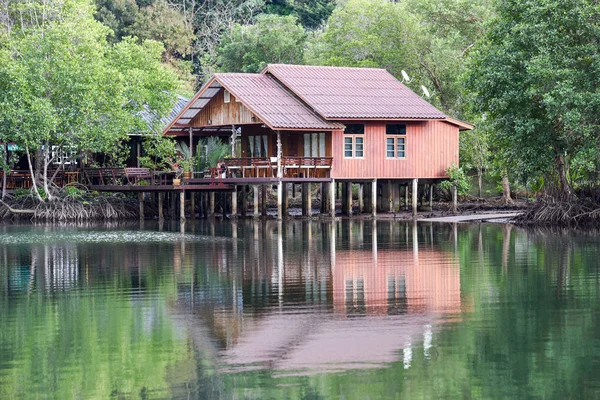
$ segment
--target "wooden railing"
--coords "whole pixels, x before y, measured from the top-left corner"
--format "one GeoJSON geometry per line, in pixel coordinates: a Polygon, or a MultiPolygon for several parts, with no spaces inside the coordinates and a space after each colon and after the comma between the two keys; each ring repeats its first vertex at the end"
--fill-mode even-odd
{"type": "MultiPolygon", "coordinates": [[[[290,178],[306,178],[329,177],[333,159],[332,157],[297,157],[283,156],[281,162],[283,177],[290,178]]],[[[241,158],[229,158],[224,160],[228,177],[277,177],[277,163],[276,158],[255,158],[243,157],[241,158]]]]}

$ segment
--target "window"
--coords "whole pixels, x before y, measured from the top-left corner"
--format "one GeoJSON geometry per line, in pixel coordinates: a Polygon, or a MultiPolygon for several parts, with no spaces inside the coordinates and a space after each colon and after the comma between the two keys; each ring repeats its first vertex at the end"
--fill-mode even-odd
{"type": "Polygon", "coordinates": [[[364,124],[347,124],[344,133],[344,158],[364,158],[364,124]]]}
{"type": "Polygon", "coordinates": [[[248,136],[248,152],[250,155],[250,157],[268,157],[268,139],[267,135],[262,135],[260,136],[248,136]]]}
{"type": "Polygon", "coordinates": [[[364,124],[347,124],[344,133],[347,134],[364,134],[364,124]]]}
{"type": "Polygon", "coordinates": [[[326,150],[325,147],[325,133],[311,133],[307,134],[304,134],[304,157],[325,157],[326,150]]]}
{"type": "Polygon", "coordinates": [[[230,103],[231,97],[230,92],[226,90],[224,90],[224,103],[230,103]]]}
{"type": "Polygon", "coordinates": [[[406,154],[406,124],[387,124],[386,127],[386,158],[405,158],[406,154]]]}
{"type": "Polygon", "coordinates": [[[348,136],[344,137],[344,157],[349,158],[364,158],[364,138],[361,134],[360,136],[348,136]]]}

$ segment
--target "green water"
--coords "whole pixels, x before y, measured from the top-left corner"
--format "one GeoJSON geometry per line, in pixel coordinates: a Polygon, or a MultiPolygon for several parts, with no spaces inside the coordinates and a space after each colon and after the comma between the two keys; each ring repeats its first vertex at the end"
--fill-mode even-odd
{"type": "Polygon", "coordinates": [[[0,399],[38,398],[79,399],[133,398],[254,399],[544,398],[600,398],[600,235],[591,233],[528,231],[506,225],[419,224],[344,220],[334,223],[306,222],[189,222],[182,230],[179,225],[121,225],[97,227],[0,226],[0,399]]]}

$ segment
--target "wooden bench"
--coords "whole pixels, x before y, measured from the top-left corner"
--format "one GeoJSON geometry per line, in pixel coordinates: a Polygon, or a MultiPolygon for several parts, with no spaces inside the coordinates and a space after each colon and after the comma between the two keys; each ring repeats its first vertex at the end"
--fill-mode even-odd
{"type": "Polygon", "coordinates": [[[252,158],[246,157],[242,157],[238,158],[229,158],[223,159],[227,170],[228,175],[235,177],[238,172],[241,172],[243,178],[248,170],[253,171],[254,167],[252,163],[252,158]]]}
{"type": "Polygon", "coordinates": [[[256,177],[260,177],[261,176],[261,172],[263,172],[264,177],[267,177],[268,175],[273,176],[273,172],[271,162],[269,158],[252,158],[252,165],[254,168],[256,177]]]}
{"type": "Polygon", "coordinates": [[[129,184],[137,184],[141,180],[152,180],[153,176],[150,173],[149,168],[125,168],[124,171],[125,176],[129,184]]]}

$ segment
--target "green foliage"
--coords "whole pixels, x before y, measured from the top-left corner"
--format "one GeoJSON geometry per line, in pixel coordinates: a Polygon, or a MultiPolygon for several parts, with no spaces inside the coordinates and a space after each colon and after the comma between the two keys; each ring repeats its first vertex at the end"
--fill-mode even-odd
{"type": "Polygon", "coordinates": [[[82,199],[85,194],[87,193],[85,190],[81,189],[76,186],[72,185],[66,185],[62,190],[62,192],[63,196],[72,198],[73,199],[82,199]]]}
{"type": "Polygon", "coordinates": [[[600,17],[600,10],[593,0],[534,0],[526,2],[509,0],[498,3],[498,15],[489,25],[484,39],[477,46],[470,61],[467,83],[474,95],[474,109],[479,112],[486,112],[490,120],[492,138],[502,156],[513,166],[512,170],[523,183],[532,177],[558,174],[561,190],[567,190],[564,184],[565,172],[561,171],[562,165],[580,157],[581,152],[598,147],[597,127],[600,121],[600,65],[596,60],[600,59],[600,33],[597,22],[600,17]]]}
{"type": "Polygon", "coordinates": [[[15,188],[13,192],[13,197],[18,200],[21,199],[22,199],[31,195],[31,191],[30,189],[22,188],[15,188]]]}
{"type": "Polygon", "coordinates": [[[192,172],[194,164],[195,157],[192,156],[190,147],[183,141],[179,141],[176,145],[176,150],[178,154],[178,164],[182,167],[184,172],[192,172]]]}
{"type": "Polygon", "coordinates": [[[449,190],[454,186],[456,186],[458,195],[464,195],[468,193],[470,188],[470,182],[462,168],[453,164],[446,170],[449,180],[443,181],[439,184],[442,189],[449,190]]]}
{"type": "Polygon", "coordinates": [[[164,136],[159,133],[144,136],[143,143],[143,148],[144,156],[140,157],[139,160],[141,166],[155,170],[171,169],[175,161],[177,153],[175,146],[175,141],[172,137],[164,136]]]}
{"type": "Polygon", "coordinates": [[[227,72],[260,72],[267,63],[275,63],[302,64],[304,47],[307,36],[304,30],[295,17],[291,16],[260,15],[254,25],[247,25],[235,24],[230,35],[225,38],[220,48],[220,70],[227,72]]]}
{"type": "Polygon", "coordinates": [[[204,171],[211,168],[215,168],[222,159],[231,156],[231,149],[228,143],[223,143],[219,137],[207,137],[200,141],[197,148],[197,157],[196,161],[197,171],[204,171]]]}

